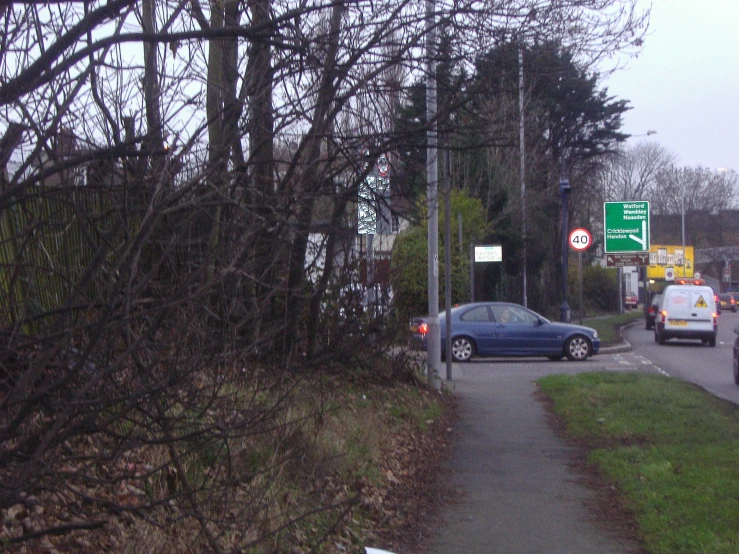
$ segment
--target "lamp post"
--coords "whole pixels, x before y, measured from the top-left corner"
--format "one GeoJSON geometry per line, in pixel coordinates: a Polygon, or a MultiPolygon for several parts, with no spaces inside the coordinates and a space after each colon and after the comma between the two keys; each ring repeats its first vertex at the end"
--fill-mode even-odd
{"type": "Polygon", "coordinates": [[[523,279],[522,283],[523,289],[523,306],[528,308],[527,297],[527,256],[526,233],[526,206],[525,165],[525,136],[524,113],[524,85],[523,62],[523,47],[519,38],[518,49],[519,79],[519,138],[520,160],[520,177],[521,199],[522,223],[523,263],[523,279]]]}
{"type": "Polygon", "coordinates": [[[571,187],[567,176],[561,176],[559,183],[559,192],[562,205],[562,298],[562,302],[560,308],[560,322],[570,322],[570,309],[567,300],[567,285],[568,233],[567,210],[569,196],[571,191],[571,187]]]}
{"type": "Polygon", "coordinates": [[[427,376],[429,384],[434,390],[439,390],[441,386],[439,375],[441,351],[440,338],[439,297],[438,215],[438,177],[437,144],[437,100],[436,57],[435,0],[426,0],[426,47],[428,70],[426,86],[427,100],[426,112],[427,116],[427,158],[426,162],[427,178],[428,213],[428,314],[427,353],[427,376]]]}
{"type": "MultiPolygon", "coordinates": [[[[645,301],[649,301],[649,284],[647,283],[646,272],[646,268],[642,266],[638,268],[638,278],[643,284],[643,286],[645,301]]],[[[624,309],[622,292],[623,294],[622,268],[618,268],[618,279],[619,283],[618,288],[618,295],[619,313],[623,313],[624,309]]],[[[636,137],[648,137],[657,133],[657,131],[651,129],[641,134],[629,135],[629,138],[636,137]]],[[[684,245],[683,247],[683,253],[684,251],[684,245]]]]}
{"type": "Polygon", "coordinates": [[[628,138],[639,137],[650,136],[658,133],[654,130],[647,130],[646,133],[641,134],[629,135],[628,134],[628,138]]]}
{"type": "Polygon", "coordinates": [[[686,278],[686,271],[685,232],[685,185],[683,181],[681,189],[681,229],[682,241],[683,263],[683,269],[682,276],[686,278]]]}

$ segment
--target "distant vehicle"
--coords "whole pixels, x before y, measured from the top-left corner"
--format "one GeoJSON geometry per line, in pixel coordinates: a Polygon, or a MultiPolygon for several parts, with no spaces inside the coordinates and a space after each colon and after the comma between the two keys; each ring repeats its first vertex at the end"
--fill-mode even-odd
{"type": "MultiPolygon", "coordinates": [[[[558,360],[565,356],[571,361],[583,361],[600,350],[600,340],[596,330],[588,327],[572,324],[554,322],[518,304],[498,302],[485,302],[460,305],[451,309],[451,351],[453,359],[458,362],[467,362],[475,355],[488,356],[545,356],[553,360],[558,360]]],[[[425,349],[428,330],[428,317],[416,317],[410,322],[414,340],[419,341],[425,349]]],[[[446,355],[445,318],[442,313],[440,324],[441,350],[442,356],[446,355]]]]}
{"type": "Polygon", "coordinates": [[[659,310],[659,304],[662,298],[662,293],[654,293],[650,302],[646,302],[644,306],[645,322],[645,326],[647,330],[653,329],[655,324],[655,319],[659,310]]]}
{"type": "Polygon", "coordinates": [[[664,344],[669,338],[690,339],[699,339],[705,344],[714,347],[716,343],[717,329],[717,311],[713,290],[700,279],[676,279],[676,284],[667,286],[664,290],[655,322],[654,340],[659,344],[664,344]]]}
{"type": "Polygon", "coordinates": [[[714,292],[713,296],[714,298],[714,302],[716,306],[716,313],[719,314],[721,313],[721,306],[719,298],[719,294],[714,292]]]}
{"type": "Polygon", "coordinates": [[[737,308],[735,294],[737,293],[728,292],[718,294],[719,304],[721,309],[731,310],[732,312],[736,312],[737,308]]]}
{"type": "Polygon", "coordinates": [[[627,291],[624,296],[624,304],[626,308],[636,309],[638,305],[638,298],[636,294],[632,291],[627,291]]]}

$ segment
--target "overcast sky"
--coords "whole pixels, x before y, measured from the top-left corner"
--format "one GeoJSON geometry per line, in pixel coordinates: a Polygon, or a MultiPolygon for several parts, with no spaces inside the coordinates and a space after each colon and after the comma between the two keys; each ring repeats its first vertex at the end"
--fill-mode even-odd
{"type": "Polygon", "coordinates": [[[653,137],[631,137],[629,144],[642,140],[652,140],[662,145],[677,156],[677,164],[683,166],[702,166],[714,169],[729,168],[739,171],[739,0],[640,0],[644,6],[652,5],[650,30],[640,57],[628,61],[628,68],[617,72],[603,81],[610,95],[630,101],[632,108],[624,117],[624,131],[633,135],[644,134],[649,130],[658,131],[653,137]]]}

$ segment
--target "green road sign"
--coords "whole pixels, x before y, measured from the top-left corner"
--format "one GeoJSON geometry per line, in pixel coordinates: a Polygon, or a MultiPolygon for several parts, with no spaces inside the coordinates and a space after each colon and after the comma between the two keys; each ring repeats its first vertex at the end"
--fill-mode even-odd
{"type": "Polygon", "coordinates": [[[629,252],[646,252],[650,249],[649,201],[635,201],[633,202],[604,202],[604,241],[606,253],[629,252]]]}

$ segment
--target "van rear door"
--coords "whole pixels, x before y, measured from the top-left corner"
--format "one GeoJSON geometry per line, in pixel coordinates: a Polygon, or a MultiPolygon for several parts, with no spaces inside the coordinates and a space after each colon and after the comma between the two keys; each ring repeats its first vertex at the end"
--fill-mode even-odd
{"type": "Polygon", "coordinates": [[[669,303],[667,311],[666,327],[671,327],[675,329],[694,330],[713,330],[713,316],[715,308],[711,289],[706,287],[681,286],[669,291],[669,303]]]}
{"type": "Polygon", "coordinates": [[[716,311],[713,293],[712,289],[707,288],[705,289],[696,289],[691,292],[691,317],[694,321],[707,324],[707,327],[713,328],[713,318],[716,311]]]}

